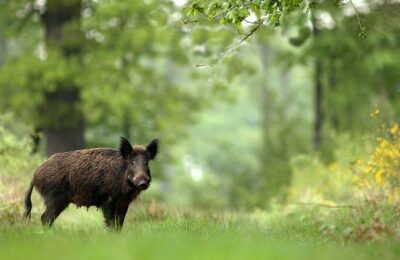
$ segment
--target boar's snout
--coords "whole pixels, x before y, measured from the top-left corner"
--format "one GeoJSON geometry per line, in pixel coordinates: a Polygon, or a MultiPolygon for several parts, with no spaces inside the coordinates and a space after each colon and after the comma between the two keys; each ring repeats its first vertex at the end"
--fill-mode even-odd
{"type": "Polygon", "coordinates": [[[138,180],[134,180],[133,183],[139,190],[146,190],[149,186],[149,182],[150,182],[149,180],[141,179],[136,179],[138,180]]]}

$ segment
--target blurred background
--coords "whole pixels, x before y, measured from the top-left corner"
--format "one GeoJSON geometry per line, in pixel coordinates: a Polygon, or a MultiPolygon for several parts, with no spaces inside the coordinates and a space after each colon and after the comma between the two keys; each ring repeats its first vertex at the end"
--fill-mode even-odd
{"type": "Polygon", "coordinates": [[[185,1],[127,0],[123,1],[101,0],[0,0],[0,197],[3,202],[20,200],[35,168],[53,153],[92,147],[117,147],[121,135],[136,144],[147,144],[155,136],[161,140],[161,153],[157,161],[152,163],[153,184],[142,200],[181,206],[215,209],[269,209],[278,203],[312,202],[333,205],[347,202],[358,194],[369,197],[377,195],[391,202],[399,200],[397,165],[391,165],[394,173],[379,173],[379,164],[373,156],[380,145],[393,145],[391,157],[383,157],[384,162],[393,162],[399,149],[397,145],[400,85],[400,4],[396,1],[353,1],[357,9],[347,4],[338,7],[329,1],[323,1],[314,12],[292,13],[277,30],[272,26],[262,26],[243,43],[237,44],[254,24],[251,16],[236,26],[228,26],[212,21],[201,23],[185,20],[185,1]]]}

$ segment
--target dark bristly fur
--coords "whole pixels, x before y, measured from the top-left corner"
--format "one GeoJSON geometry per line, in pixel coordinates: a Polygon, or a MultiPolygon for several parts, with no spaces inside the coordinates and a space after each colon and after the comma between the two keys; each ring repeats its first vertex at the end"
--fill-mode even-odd
{"type": "Polygon", "coordinates": [[[59,215],[71,202],[79,206],[84,206],[88,207],[93,206],[100,207],[104,215],[106,225],[111,228],[121,228],[130,203],[134,200],[141,191],[148,188],[151,178],[148,161],[154,159],[158,152],[158,140],[154,139],[147,147],[130,145],[129,141],[121,137],[120,149],[101,148],[89,149],[54,154],[35,171],[31,184],[25,196],[25,217],[29,219],[32,206],[30,197],[34,186],[42,197],[46,206],[46,211],[41,215],[41,220],[44,225],[51,225],[59,215]]]}

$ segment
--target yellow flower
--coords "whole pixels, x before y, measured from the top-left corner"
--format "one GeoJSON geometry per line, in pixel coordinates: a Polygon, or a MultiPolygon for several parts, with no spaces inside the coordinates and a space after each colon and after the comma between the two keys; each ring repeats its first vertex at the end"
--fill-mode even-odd
{"type": "Polygon", "coordinates": [[[395,199],[394,200],[394,196],[393,192],[389,192],[387,198],[388,196],[388,202],[391,204],[393,204],[395,199]]]}
{"type": "Polygon", "coordinates": [[[372,168],[369,166],[363,168],[364,173],[368,173],[367,174],[371,172],[372,168]]]}
{"type": "Polygon", "coordinates": [[[395,137],[399,135],[399,127],[397,123],[392,124],[394,125],[389,129],[389,131],[393,137],[395,137]]]}
{"type": "Polygon", "coordinates": [[[384,171],[383,169],[379,169],[375,174],[375,182],[379,185],[383,185],[385,181],[383,177],[384,171]]]}
{"type": "Polygon", "coordinates": [[[380,111],[378,107],[375,107],[370,113],[370,117],[373,118],[377,118],[379,115],[380,111]]]}

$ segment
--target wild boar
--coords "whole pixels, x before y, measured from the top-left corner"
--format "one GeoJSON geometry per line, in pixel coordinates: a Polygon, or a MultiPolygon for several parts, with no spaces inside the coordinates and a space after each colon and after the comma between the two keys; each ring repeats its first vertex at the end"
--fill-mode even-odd
{"type": "Polygon", "coordinates": [[[55,154],[48,159],[35,171],[29,188],[25,197],[25,218],[30,218],[32,205],[31,196],[34,186],[44,200],[46,208],[41,217],[42,224],[51,226],[58,216],[71,202],[78,207],[83,206],[87,207],[96,206],[103,211],[106,227],[121,229],[130,203],[138,196],[141,191],[145,190],[149,187],[151,180],[149,161],[155,159],[159,149],[159,139],[152,140],[146,147],[137,145],[132,146],[127,139],[121,137],[119,150],[108,148],[101,148],[87,149],[55,154]]]}

